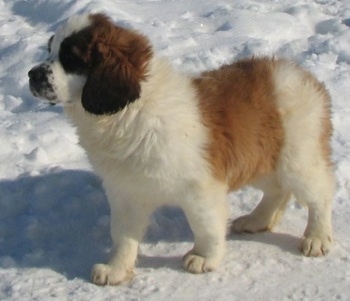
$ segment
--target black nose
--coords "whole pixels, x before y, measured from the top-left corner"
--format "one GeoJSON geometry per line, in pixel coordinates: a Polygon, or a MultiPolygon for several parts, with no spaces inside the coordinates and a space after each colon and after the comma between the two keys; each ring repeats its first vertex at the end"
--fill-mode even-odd
{"type": "Polygon", "coordinates": [[[42,66],[37,66],[39,67],[35,67],[28,72],[28,75],[31,81],[36,82],[34,83],[40,82],[45,79],[46,75],[46,68],[42,66]]]}

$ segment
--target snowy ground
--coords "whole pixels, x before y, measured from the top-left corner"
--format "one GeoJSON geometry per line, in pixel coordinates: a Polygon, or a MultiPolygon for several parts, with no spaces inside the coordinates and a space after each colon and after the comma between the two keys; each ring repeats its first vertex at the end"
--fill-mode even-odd
{"type": "MultiPolygon", "coordinates": [[[[350,237],[349,232],[350,210],[349,198],[350,192],[350,2],[346,0],[246,0],[193,0],[189,1],[169,0],[117,0],[113,1],[101,0],[0,0],[0,300],[219,300],[350,300],[350,237]],[[117,287],[97,287],[89,282],[90,269],[93,263],[104,259],[110,245],[108,207],[99,179],[92,173],[83,151],[78,145],[74,130],[67,122],[60,107],[51,107],[33,98],[28,90],[27,71],[46,56],[45,47],[47,40],[60,22],[73,13],[92,10],[107,12],[120,24],[138,29],[150,37],[159,55],[167,56],[177,68],[190,72],[196,72],[240,58],[253,55],[274,54],[292,58],[311,71],[326,84],[333,98],[333,121],[335,129],[333,143],[337,190],[334,202],[334,224],[336,243],[333,251],[326,258],[306,258],[300,255],[297,248],[306,223],[307,210],[291,202],[283,221],[273,233],[250,235],[236,235],[228,237],[228,252],[219,270],[205,275],[189,275],[181,269],[181,255],[191,247],[192,235],[182,211],[172,208],[164,208],[155,214],[144,242],[141,246],[136,278],[130,283],[117,287]]],[[[230,195],[232,218],[250,211],[259,199],[260,193],[249,188],[230,195]]]]}

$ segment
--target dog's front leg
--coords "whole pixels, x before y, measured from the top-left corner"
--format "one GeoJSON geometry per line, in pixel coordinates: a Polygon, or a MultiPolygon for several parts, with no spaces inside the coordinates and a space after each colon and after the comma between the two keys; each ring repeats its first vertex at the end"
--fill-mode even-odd
{"type": "Polygon", "coordinates": [[[130,281],[134,275],[134,268],[137,257],[139,243],[142,238],[149,219],[149,211],[141,205],[130,200],[127,202],[122,202],[114,203],[110,202],[111,210],[111,234],[113,242],[113,247],[108,264],[95,264],[92,270],[92,282],[98,285],[117,285],[121,283],[130,281]]]}
{"type": "Polygon", "coordinates": [[[194,248],[186,254],[183,259],[183,266],[186,271],[193,273],[202,273],[214,270],[219,264],[225,252],[225,243],[228,212],[228,205],[226,199],[226,187],[220,183],[207,183],[201,190],[194,194],[194,198],[189,200],[183,207],[184,210],[194,235],[194,248]]]}

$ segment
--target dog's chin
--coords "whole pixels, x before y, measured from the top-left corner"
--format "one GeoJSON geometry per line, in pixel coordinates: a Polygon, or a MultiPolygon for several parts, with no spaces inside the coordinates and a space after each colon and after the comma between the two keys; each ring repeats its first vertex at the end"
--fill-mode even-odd
{"type": "Polygon", "coordinates": [[[56,105],[58,102],[57,98],[53,95],[48,95],[44,93],[42,93],[38,91],[34,88],[31,86],[30,85],[30,90],[33,96],[40,99],[45,101],[49,103],[52,106],[56,105]]]}
{"type": "Polygon", "coordinates": [[[58,104],[60,102],[56,99],[48,98],[47,97],[38,95],[39,96],[33,95],[36,96],[38,98],[51,106],[54,106],[58,104]]]}

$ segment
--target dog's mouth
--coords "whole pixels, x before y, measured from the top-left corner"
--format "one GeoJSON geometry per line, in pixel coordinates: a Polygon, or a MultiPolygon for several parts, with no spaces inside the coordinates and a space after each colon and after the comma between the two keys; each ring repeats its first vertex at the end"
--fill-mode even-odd
{"type": "Polygon", "coordinates": [[[49,82],[47,74],[47,68],[44,66],[38,66],[40,67],[35,67],[28,72],[30,90],[33,96],[43,99],[48,101],[50,105],[55,105],[57,102],[57,97],[54,91],[53,87],[49,82]]]}
{"type": "Polygon", "coordinates": [[[56,105],[58,101],[53,89],[49,84],[43,83],[33,82],[31,78],[29,81],[29,87],[31,92],[33,96],[41,99],[47,101],[51,106],[56,105]]]}
{"type": "Polygon", "coordinates": [[[29,87],[31,92],[33,96],[41,99],[44,100],[49,101],[47,102],[51,105],[55,105],[57,104],[57,100],[53,92],[44,88],[42,89],[38,89],[38,87],[37,87],[30,82],[29,83],[29,87]]]}

